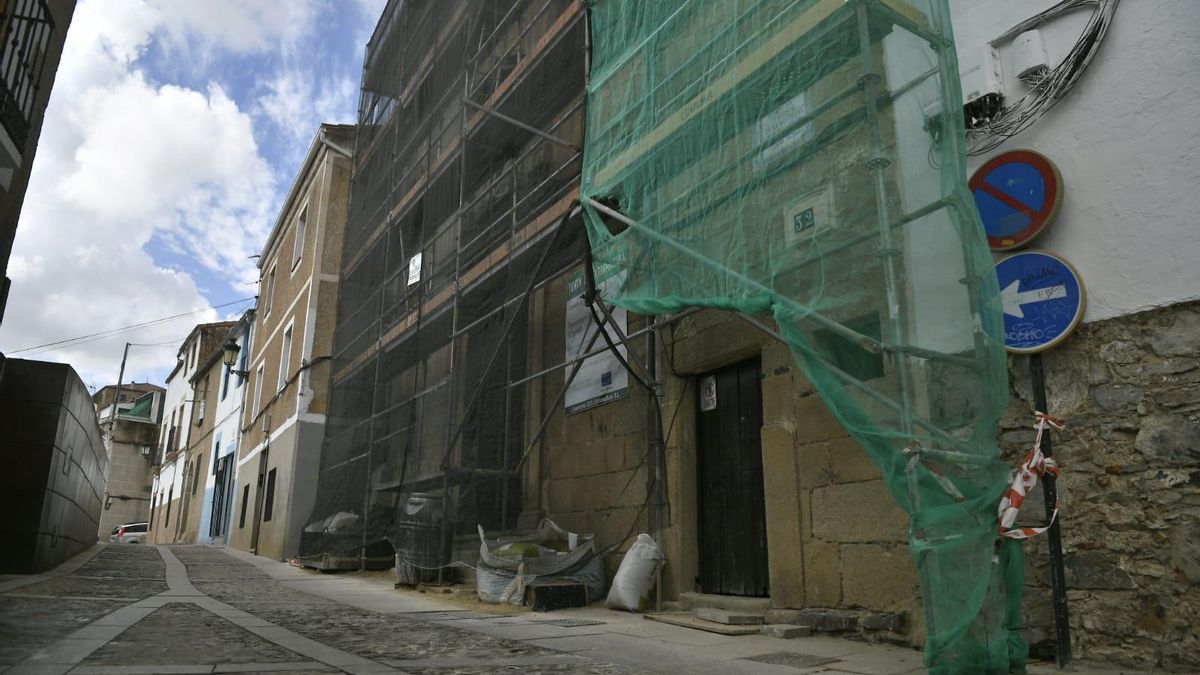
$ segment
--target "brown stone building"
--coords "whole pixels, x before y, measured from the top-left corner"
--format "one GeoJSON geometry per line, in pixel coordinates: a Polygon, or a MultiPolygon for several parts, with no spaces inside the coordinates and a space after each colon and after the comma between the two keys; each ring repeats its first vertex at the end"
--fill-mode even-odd
{"type": "Polygon", "coordinates": [[[300,531],[311,509],[317,478],[317,458],[324,431],[329,371],[343,237],[349,195],[350,147],[353,143],[353,126],[321,125],[259,258],[260,292],[253,333],[239,453],[230,545],[280,560],[297,554],[300,531]]]}

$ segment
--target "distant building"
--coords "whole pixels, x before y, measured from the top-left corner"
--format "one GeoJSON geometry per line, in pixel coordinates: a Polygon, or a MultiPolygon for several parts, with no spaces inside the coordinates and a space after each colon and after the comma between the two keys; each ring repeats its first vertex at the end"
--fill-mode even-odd
{"type": "MultiPolygon", "coordinates": [[[[119,385],[121,403],[132,403],[147,393],[154,392],[165,392],[164,388],[154,384],[132,382],[119,385]]],[[[110,405],[117,395],[118,385],[105,385],[92,394],[92,399],[101,419],[104,419],[105,408],[110,405]]]]}
{"type": "MultiPolygon", "coordinates": [[[[11,283],[7,275],[7,267],[35,153],[41,133],[43,119],[59,63],[65,39],[75,6],[75,0],[7,0],[0,4],[0,137],[0,322],[2,324],[11,283]]],[[[0,379],[3,375],[4,356],[0,353],[0,379]]]]}
{"type": "MultiPolygon", "coordinates": [[[[186,517],[193,491],[198,490],[197,459],[189,453],[192,438],[198,439],[205,432],[196,428],[203,426],[207,406],[194,388],[194,376],[214,354],[219,352],[233,322],[218,322],[195,326],[179,348],[177,365],[168,376],[162,426],[160,431],[150,517],[150,540],[155,543],[171,543],[188,541],[185,537],[186,517]]],[[[192,539],[196,536],[193,526],[192,539]]]]}
{"type": "Polygon", "coordinates": [[[0,531],[4,554],[0,558],[0,572],[35,573],[50,569],[95,544],[101,515],[107,460],[99,424],[86,387],[70,365],[15,359],[8,361],[4,378],[0,383],[0,459],[5,469],[0,472],[0,531]]]}
{"type": "Polygon", "coordinates": [[[108,470],[98,535],[104,542],[113,528],[126,523],[147,521],[149,515],[153,475],[152,468],[163,412],[164,388],[149,383],[132,383],[119,385],[104,386],[92,396],[104,432],[108,463],[108,470]],[[115,406],[111,403],[119,396],[119,403],[115,406]]]}
{"type": "Polygon", "coordinates": [[[241,437],[241,415],[247,392],[245,372],[250,350],[255,310],[247,310],[229,331],[226,341],[220,346],[221,352],[230,341],[237,346],[238,361],[231,367],[226,367],[219,357],[213,367],[220,386],[213,392],[214,402],[209,404],[214,411],[206,450],[209,460],[203,481],[203,505],[196,538],[197,543],[227,544],[235,490],[237,467],[237,453],[241,437]]]}
{"type": "Polygon", "coordinates": [[[354,138],[354,126],[322,125],[294,182],[259,259],[260,277],[259,305],[254,323],[238,462],[235,510],[230,545],[279,560],[296,554],[303,521],[311,511],[317,483],[318,457],[323,436],[343,234],[347,213],[351,166],[349,150],[354,138]]]}

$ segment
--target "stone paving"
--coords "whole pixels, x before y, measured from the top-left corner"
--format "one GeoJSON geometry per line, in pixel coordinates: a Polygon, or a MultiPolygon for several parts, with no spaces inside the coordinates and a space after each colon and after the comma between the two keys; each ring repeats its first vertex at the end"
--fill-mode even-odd
{"type": "MultiPolygon", "coordinates": [[[[385,577],[320,574],[229,549],[198,546],[98,546],[46,574],[0,578],[0,672],[109,675],[189,673],[412,673],[469,675],[500,672],[629,675],[635,673],[793,675],[816,674],[898,675],[924,672],[918,651],[821,636],[785,640],[765,635],[726,636],[645,620],[642,616],[594,607],[539,614],[516,608],[459,604],[409,591],[395,591],[385,577]]],[[[1069,670],[1075,673],[1118,673],[1080,665],[1069,670]]],[[[1035,665],[1030,672],[1063,672],[1035,665]]]]}
{"type": "Polygon", "coordinates": [[[415,673],[568,672],[618,675],[637,672],[622,666],[448,625],[449,621],[422,620],[419,614],[387,613],[344,604],[326,596],[309,593],[275,579],[261,569],[214,547],[104,546],[91,550],[53,573],[0,580],[0,672],[129,675],[159,673],[415,673]]]}

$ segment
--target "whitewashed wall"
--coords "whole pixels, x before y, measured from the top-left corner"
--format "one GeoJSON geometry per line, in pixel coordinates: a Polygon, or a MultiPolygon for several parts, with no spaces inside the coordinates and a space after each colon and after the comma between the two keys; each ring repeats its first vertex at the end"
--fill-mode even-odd
{"type": "MultiPolygon", "coordinates": [[[[1200,121],[1200,0],[1124,0],[1119,6],[1112,27],[1095,60],[1071,94],[1024,134],[1007,142],[997,152],[1025,147],[1047,154],[1058,166],[1066,184],[1065,199],[1056,222],[1031,245],[1061,254],[1078,268],[1089,293],[1085,321],[1095,321],[1200,298],[1200,121]]],[[[950,0],[959,53],[994,38],[1018,22],[1054,4],[1054,0],[950,0]]],[[[1059,62],[1072,46],[1089,14],[1086,9],[1041,27],[1051,64],[1059,62]]],[[[1006,91],[1011,98],[1026,91],[1011,68],[1011,48],[1001,48],[1006,91]]],[[[971,171],[988,158],[971,158],[971,171]]]]}

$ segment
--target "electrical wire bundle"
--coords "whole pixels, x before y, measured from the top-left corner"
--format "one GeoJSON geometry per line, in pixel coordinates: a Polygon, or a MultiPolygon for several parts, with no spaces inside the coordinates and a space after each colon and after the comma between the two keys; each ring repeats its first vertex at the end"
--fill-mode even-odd
{"type": "Polygon", "coordinates": [[[1063,0],[1044,11],[1016,25],[993,41],[993,45],[1004,43],[1052,19],[1085,7],[1093,7],[1093,13],[1079,39],[1059,65],[1022,79],[1030,87],[1030,91],[1005,108],[995,117],[978,128],[968,130],[969,155],[979,155],[988,153],[1031,126],[1069,93],[1092,61],[1107,33],[1120,0],[1063,0]]]}

